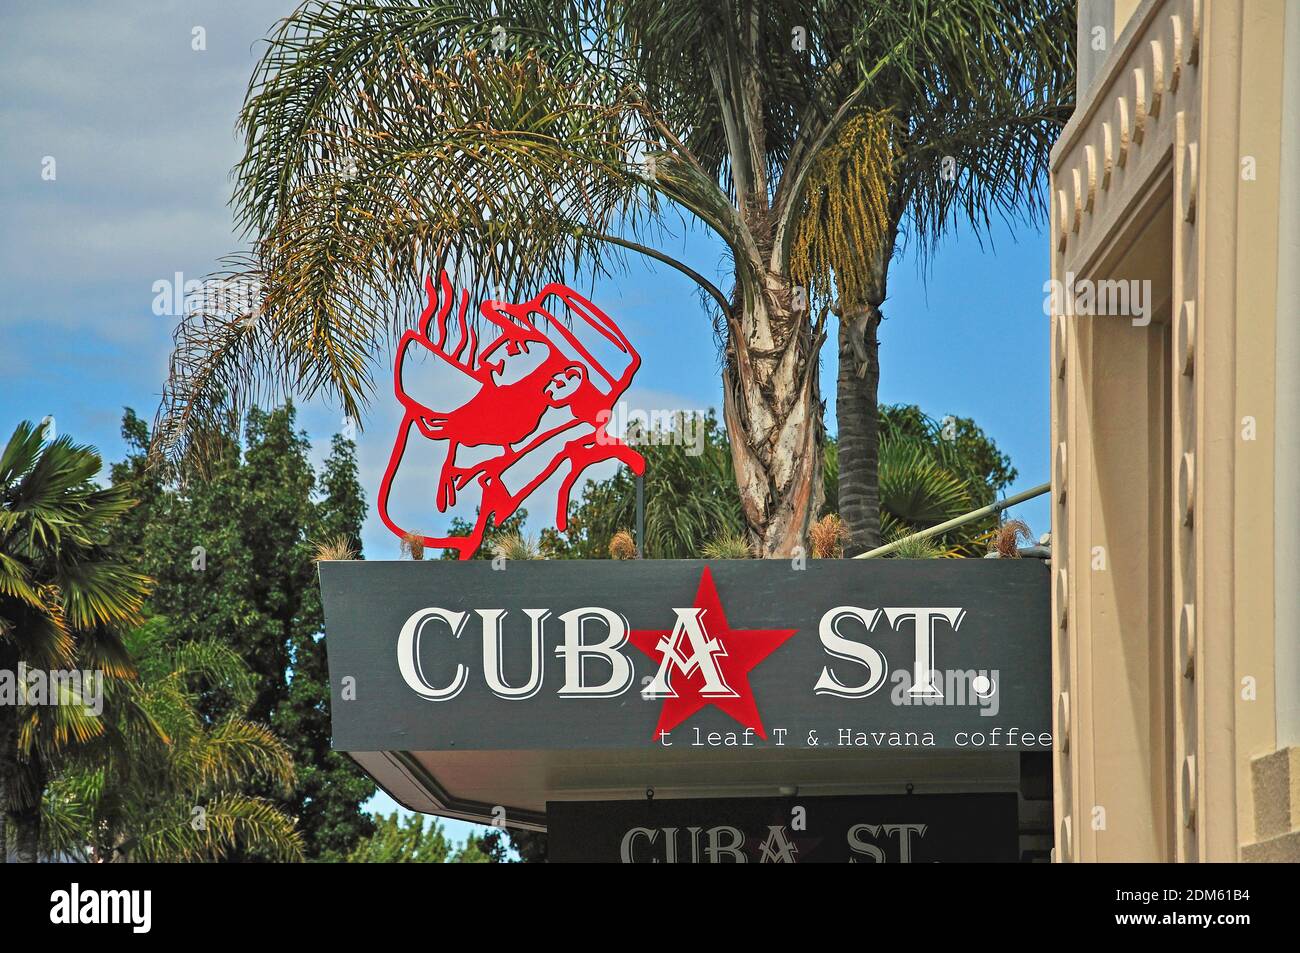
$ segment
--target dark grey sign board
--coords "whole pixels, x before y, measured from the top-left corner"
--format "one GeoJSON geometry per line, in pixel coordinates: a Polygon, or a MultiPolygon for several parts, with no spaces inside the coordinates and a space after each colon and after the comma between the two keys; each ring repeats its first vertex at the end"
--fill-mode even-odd
{"type": "Polygon", "coordinates": [[[1017,797],[1010,793],[964,794],[662,800],[576,802],[552,802],[547,805],[548,855],[551,862],[639,863],[864,863],[1015,862],[1018,858],[1017,797]]]}
{"type": "Polygon", "coordinates": [[[321,562],[335,747],[345,751],[447,751],[673,747],[678,751],[762,746],[872,750],[1050,751],[1050,572],[1040,560],[881,560],[563,561],[493,562],[321,562]]]}

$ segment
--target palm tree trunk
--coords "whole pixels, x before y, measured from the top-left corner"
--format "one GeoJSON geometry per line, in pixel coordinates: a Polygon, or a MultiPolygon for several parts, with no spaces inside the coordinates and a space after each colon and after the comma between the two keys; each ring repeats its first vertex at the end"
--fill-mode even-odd
{"type": "Polygon", "coordinates": [[[8,862],[10,852],[9,835],[9,793],[13,788],[13,778],[16,771],[16,736],[11,726],[16,712],[13,706],[6,704],[0,704],[0,863],[8,862]]]}
{"type": "Polygon", "coordinates": [[[11,827],[14,831],[14,850],[17,863],[36,863],[38,856],[41,800],[38,796],[32,804],[24,804],[10,814],[11,827]]]}
{"type": "MultiPolygon", "coordinates": [[[[0,704],[0,861],[8,861],[10,854],[19,863],[35,863],[38,855],[41,810],[41,804],[47,776],[39,754],[33,751],[31,763],[20,765],[18,753],[18,708],[11,704],[0,704]],[[34,796],[24,797],[23,790],[34,791],[34,796]],[[20,781],[20,773],[27,776],[20,781]]],[[[0,670],[17,672],[17,654],[12,652],[0,652],[0,670]]]]}
{"type": "Polygon", "coordinates": [[[823,445],[818,355],[822,335],[803,312],[792,307],[788,278],[764,271],[763,288],[748,297],[747,307],[729,322],[723,382],[724,414],[744,517],[756,552],[761,557],[789,558],[806,554],[808,532],[821,501],[823,445]]]}
{"type": "MultiPolygon", "coordinates": [[[[13,704],[0,702],[0,864],[8,861],[13,844],[14,827],[10,824],[10,794],[16,790],[16,778],[18,769],[17,754],[17,707],[13,704]]],[[[0,645],[0,672],[9,672],[16,678],[17,666],[17,652],[10,646],[0,645]]]]}
{"type": "Polygon", "coordinates": [[[844,555],[851,557],[881,544],[878,474],[879,442],[878,392],[880,377],[878,330],[883,317],[881,307],[886,299],[888,268],[894,252],[903,197],[895,195],[891,222],[888,232],[868,270],[869,279],[855,297],[840,286],[836,412],[839,447],[838,493],[840,518],[848,534],[844,555]]]}
{"type": "MultiPolygon", "coordinates": [[[[38,859],[41,821],[41,808],[45,789],[48,783],[48,773],[39,751],[33,750],[29,762],[17,766],[23,776],[21,785],[14,783],[15,779],[11,778],[11,802],[8,814],[8,829],[16,861],[20,863],[36,863],[38,859]],[[25,795],[20,798],[18,787],[24,789],[25,795]]],[[[15,721],[15,743],[17,725],[15,721]]]]}
{"type": "Polygon", "coordinates": [[[878,329],[882,313],[877,305],[868,303],[843,311],[840,318],[838,336],[837,417],[839,465],[839,514],[849,536],[844,555],[851,556],[880,545],[880,525],[878,468],[879,436],[878,390],[880,377],[878,329]]]}

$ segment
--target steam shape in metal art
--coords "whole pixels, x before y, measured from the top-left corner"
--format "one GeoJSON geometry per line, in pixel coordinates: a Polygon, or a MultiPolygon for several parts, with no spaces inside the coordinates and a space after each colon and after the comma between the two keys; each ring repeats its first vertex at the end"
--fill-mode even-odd
{"type": "Polygon", "coordinates": [[[481,304],[485,346],[469,314],[469,292],[457,295],[445,271],[436,289],[431,276],[424,281],[429,300],[416,329],[405,332],[399,344],[394,369],[395,392],[404,413],[380,490],[377,509],[385,525],[398,536],[419,535],[426,547],[458,550],[460,559],[471,559],[481,544],[489,519],[497,526],[513,515],[530,495],[556,472],[564,472],[558,496],[555,526],[565,531],[571,491],[582,473],[594,464],[613,459],[627,464],[637,476],[644,473],[644,457],[605,430],[617,400],[626,390],[640,364],[640,357],[616,323],[586,298],[566,286],[551,282],[532,300],[519,305],[490,300],[481,304]],[[446,446],[436,488],[436,510],[445,512],[463,492],[479,495],[478,515],[469,536],[430,537],[399,526],[389,514],[389,496],[413,435],[446,446]],[[413,396],[403,373],[411,356],[431,354],[478,385],[469,400],[453,409],[430,406],[413,396]],[[476,448],[473,463],[456,459],[467,448],[476,448]],[[596,358],[593,348],[612,357],[596,358]]]}

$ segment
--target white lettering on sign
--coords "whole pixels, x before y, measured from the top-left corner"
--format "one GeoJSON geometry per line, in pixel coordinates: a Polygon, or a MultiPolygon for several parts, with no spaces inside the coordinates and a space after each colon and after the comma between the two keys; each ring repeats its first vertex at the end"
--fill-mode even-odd
{"type": "Polygon", "coordinates": [[[715,660],[715,656],[725,656],[727,652],[721,641],[709,638],[702,625],[703,608],[675,608],[677,621],[671,634],[658,641],[657,649],[664,654],[658,672],[643,692],[647,699],[678,697],[672,686],[672,669],[676,666],[686,677],[699,670],[704,680],[704,686],[699,693],[702,697],[735,698],[739,696],[726,682],[715,660]],[[683,655],[683,642],[689,642],[690,656],[683,655]]]}
{"type": "Polygon", "coordinates": [[[868,669],[869,675],[866,681],[857,686],[845,686],[835,675],[829,666],[824,667],[814,687],[814,693],[846,698],[864,697],[872,694],[884,684],[888,669],[886,656],[872,646],[843,637],[839,632],[839,622],[845,618],[856,619],[864,624],[868,632],[872,631],[881,613],[876,609],[867,614],[866,610],[852,606],[840,606],[824,614],[820,622],[819,635],[825,649],[832,657],[861,663],[868,669]]]}
{"type": "MultiPolygon", "coordinates": [[[[619,855],[621,863],[718,863],[723,862],[794,863],[799,861],[799,842],[786,825],[767,825],[767,833],[761,841],[754,839],[755,849],[747,850],[745,832],[732,825],[651,828],[640,826],[628,828],[620,841],[619,855]]],[[[929,825],[916,823],[896,823],[884,824],[856,823],[849,827],[845,835],[851,863],[864,862],[885,863],[894,858],[901,863],[912,863],[917,840],[925,836],[929,825]]]]}
{"type": "MultiPolygon", "coordinates": [[[[870,696],[884,684],[890,671],[886,656],[867,642],[847,637],[839,629],[843,620],[859,621],[869,635],[883,618],[898,633],[910,624],[913,636],[912,680],[907,696],[940,700],[944,695],[936,680],[936,637],[943,622],[955,633],[966,616],[962,608],[887,607],[872,609],[839,605],[822,614],[818,635],[828,657],[864,666],[865,677],[851,685],[835,673],[830,663],[824,666],[812,687],[815,694],[857,699],[870,696]]],[[[554,653],[563,662],[564,678],[557,695],[568,698],[612,698],[624,694],[635,680],[635,669],[624,652],[631,626],[623,615],[604,607],[582,607],[559,615],[564,634],[554,653]]],[[[673,674],[689,677],[697,672],[704,683],[698,694],[706,698],[738,698],[716,661],[729,653],[725,641],[708,633],[704,609],[677,607],[675,627],[656,644],[662,655],[658,670],[643,692],[647,699],[678,697],[673,687],[673,674]]],[[[480,626],[482,670],[485,684],[496,697],[509,700],[527,699],[541,692],[545,675],[544,637],[551,610],[538,608],[523,609],[528,619],[529,668],[527,677],[518,685],[507,684],[502,659],[509,609],[473,609],[480,626]]],[[[470,613],[430,606],[413,613],[402,626],[397,641],[397,660],[402,679],[422,698],[441,702],[457,697],[468,683],[469,667],[459,661],[448,683],[436,686],[421,662],[433,652],[423,644],[431,623],[458,642],[470,613]]]]}
{"type": "Polygon", "coordinates": [[[501,660],[502,651],[505,609],[477,610],[483,622],[483,672],[489,688],[499,698],[530,698],[541,689],[543,681],[543,652],[542,633],[544,621],[550,614],[550,610],[530,609],[524,611],[531,621],[530,630],[530,672],[527,681],[515,689],[506,684],[501,660]],[[489,636],[489,629],[494,633],[489,636]]]}
{"type": "Polygon", "coordinates": [[[621,695],[631,685],[635,675],[633,667],[621,650],[627,640],[629,625],[623,616],[605,608],[588,607],[570,611],[560,616],[565,626],[564,642],[556,649],[557,655],[564,660],[565,682],[558,694],[562,697],[585,697],[606,698],[621,695]],[[597,656],[606,660],[611,670],[605,682],[597,685],[588,685],[584,679],[585,666],[584,661],[587,656],[597,656]],[[585,644],[583,638],[587,621],[602,621],[606,629],[606,638],[597,644],[585,644]]]}
{"type": "Polygon", "coordinates": [[[934,684],[933,668],[935,625],[939,620],[945,620],[955,633],[966,613],[960,608],[885,608],[885,613],[891,626],[897,630],[899,623],[910,619],[914,624],[914,682],[909,694],[913,696],[940,698],[943,692],[934,684]]]}
{"type": "Polygon", "coordinates": [[[409,617],[399,633],[397,648],[399,671],[406,682],[418,695],[431,700],[447,700],[459,694],[467,682],[468,670],[464,664],[458,664],[451,684],[442,688],[435,687],[425,678],[420,659],[420,648],[425,626],[430,622],[439,621],[446,623],[454,639],[458,639],[467,614],[436,607],[430,607],[418,611],[409,617]]]}
{"type": "MultiPolygon", "coordinates": [[[[867,610],[853,606],[841,606],[828,611],[821,619],[819,633],[824,649],[833,657],[862,664],[868,671],[868,679],[857,686],[847,686],[836,677],[830,666],[825,666],[814,688],[815,693],[847,698],[867,697],[881,687],[889,670],[886,657],[871,645],[841,636],[839,629],[840,620],[847,618],[862,622],[868,633],[874,629],[882,610],[867,610]]],[[[907,691],[910,697],[942,698],[943,694],[934,681],[935,636],[937,622],[946,621],[955,633],[966,615],[963,609],[955,608],[886,607],[882,611],[889,625],[897,631],[902,623],[911,621],[914,631],[914,671],[912,687],[907,691]]]]}
{"type": "MultiPolygon", "coordinates": [[[[899,844],[899,863],[910,863],[912,855],[912,842],[911,835],[924,836],[928,826],[924,824],[887,824],[883,825],[857,824],[849,829],[847,836],[851,852],[871,858],[871,862],[882,863],[887,861],[883,848],[869,842],[862,837],[863,833],[868,833],[873,838],[880,838],[882,830],[887,837],[891,835],[897,836],[899,844]]],[[[850,859],[851,863],[861,862],[855,857],[850,859]]]]}

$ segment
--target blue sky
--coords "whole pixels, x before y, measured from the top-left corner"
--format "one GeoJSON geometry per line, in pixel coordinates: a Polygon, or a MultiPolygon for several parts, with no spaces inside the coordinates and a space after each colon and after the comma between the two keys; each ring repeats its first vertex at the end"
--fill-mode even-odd
{"type": "MultiPolygon", "coordinates": [[[[151,420],[166,373],[174,318],[153,314],[154,282],[202,278],[240,246],[228,204],[231,170],[241,151],[233,127],[263,36],[296,3],[243,0],[88,6],[54,1],[6,8],[0,39],[0,424],[7,435],[18,421],[54,415],[59,431],[100,448],[110,462],[125,452],[118,430],[124,406],[151,420]],[[195,27],[203,27],[206,50],[192,49],[195,27]],[[41,177],[53,157],[55,179],[41,177]]],[[[990,246],[960,230],[947,238],[924,274],[911,254],[894,262],[881,337],[881,400],[917,404],[934,416],[971,416],[993,437],[1021,473],[1012,493],[1049,479],[1049,337],[1041,302],[1050,259],[1042,231],[1023,226],[1014,234],[999,227],[990,246]]],[[[683,409],[720,407],[718,359],[710,327],[690,281],[667,267],[632,262],[626,274],[596,284],[592,296],[640,348],[644,362],[627,400],[633,407],[683,409]]],[[[371,496],[372,516],[363,540],[369,558],[396,558],[396,542],[373,517],[373,496],[388,455],[397,415],[381,383],[376,406],[358,440],[363,485],[371,496]]],[[[722,248],[701,233],[678,237],[664,248],[724,285],[722,248]]],[[[301,407],[300,420],[320,453],[343,424],[338,410],[316,400],[301,407]]],[[[1039,534],[1049,529],[1049,502],[1041,497],[1014,510],[1039,534]]],[[[822,388],[833,429],[834,347],[823,351],[822,388]]]]}

